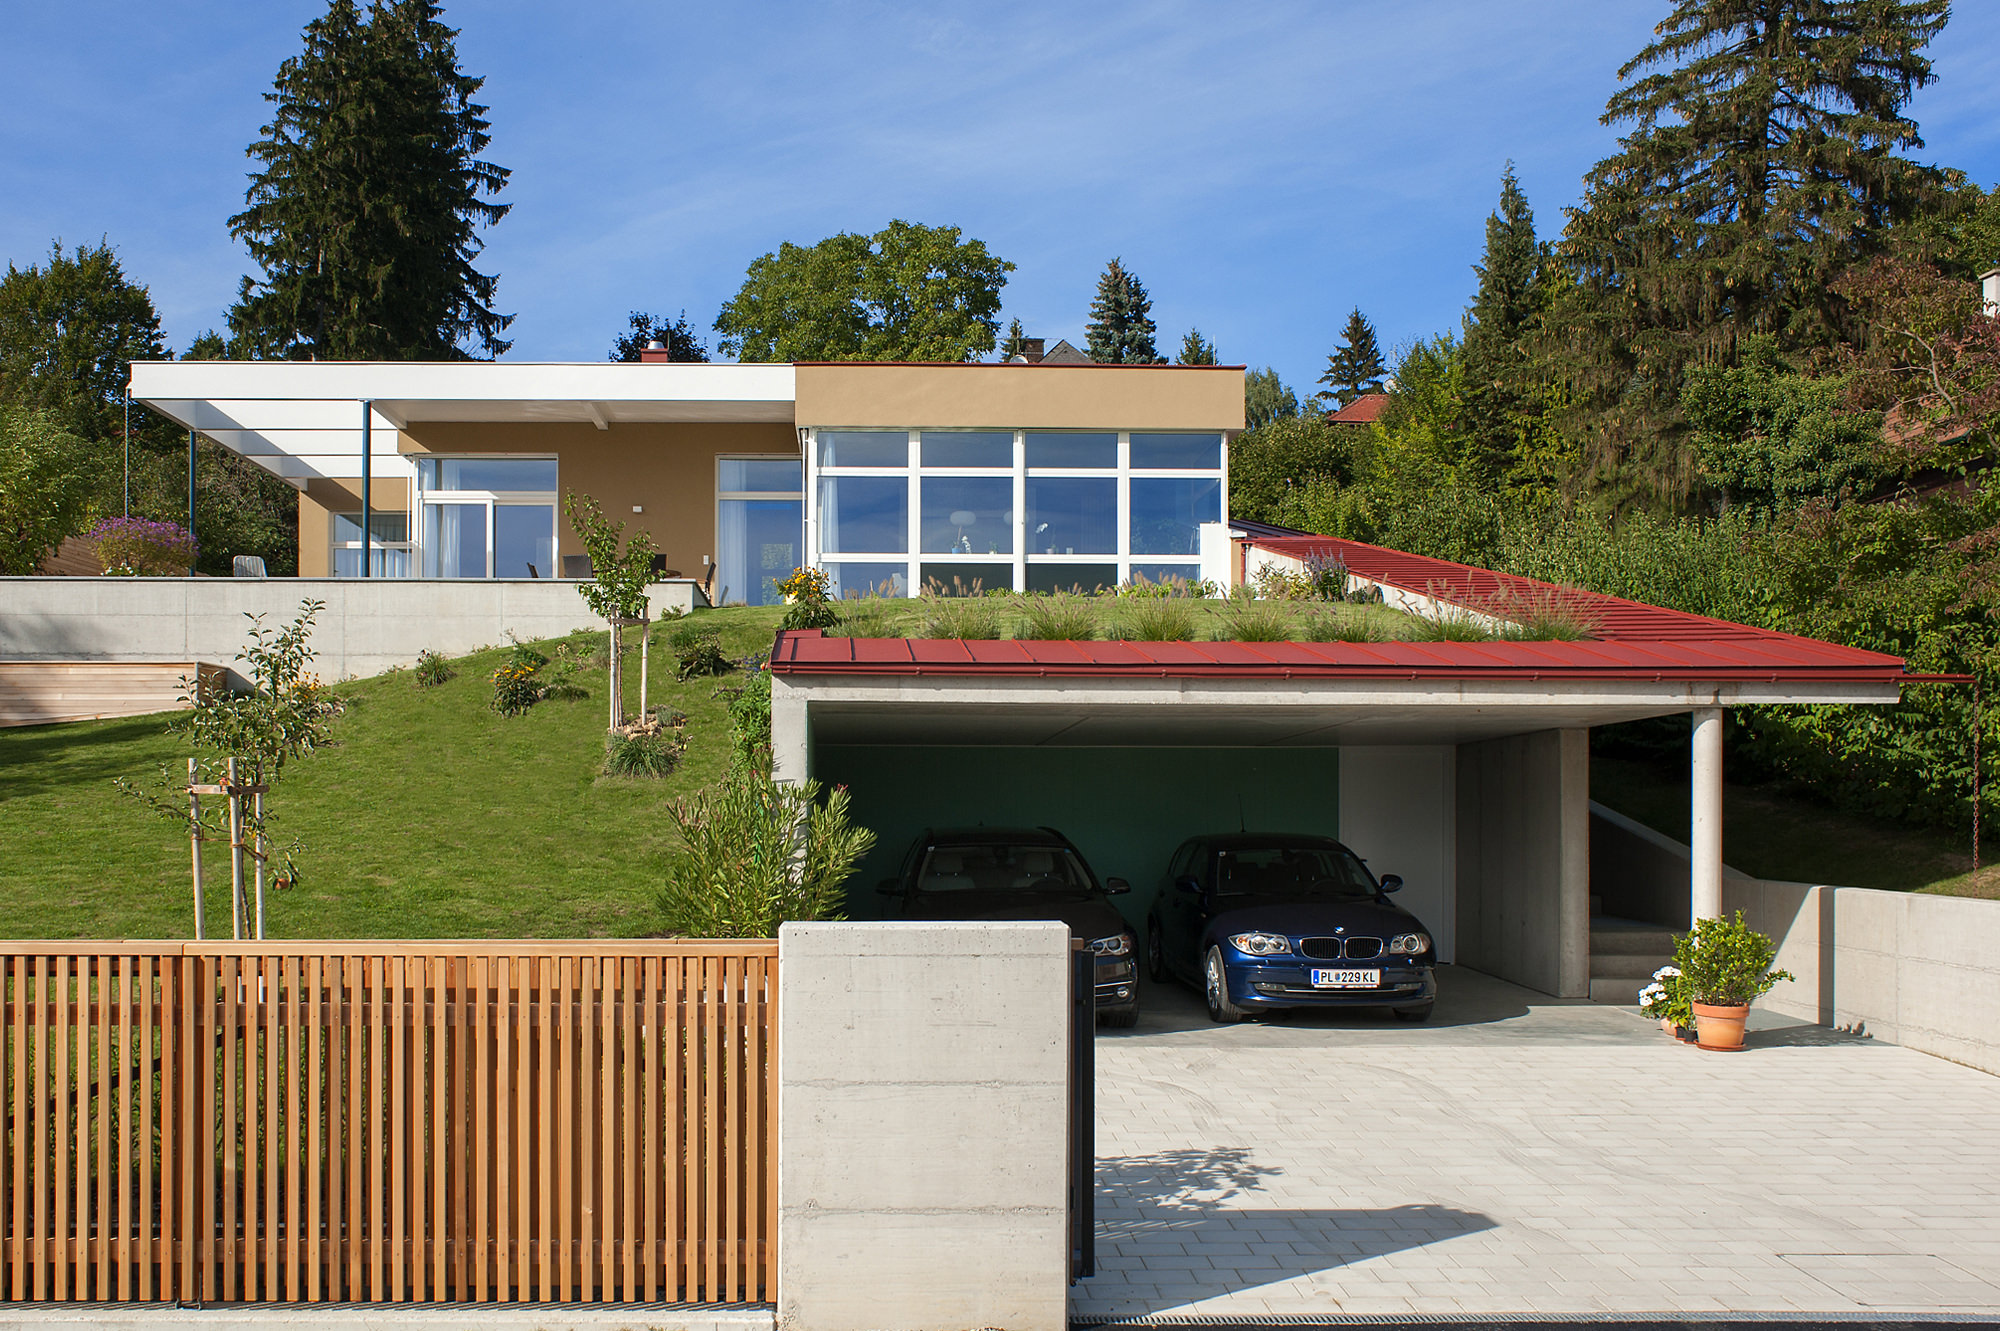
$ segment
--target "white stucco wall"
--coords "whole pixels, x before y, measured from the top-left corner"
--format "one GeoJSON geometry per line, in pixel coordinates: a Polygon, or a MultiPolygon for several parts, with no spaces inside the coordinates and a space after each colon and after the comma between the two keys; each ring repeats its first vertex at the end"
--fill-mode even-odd
{"type": "Polygon", "coordinates": [[[1339,758],[1339,812],[1341,840],[1365,860],[1376,874],[1399,874],[1406,884],[1395,900],[1422,920],[1436,941],[1441,961],[1456,961],[1456,851],[1455,748],[1451,746],[1343,746],[1339,758]]]}

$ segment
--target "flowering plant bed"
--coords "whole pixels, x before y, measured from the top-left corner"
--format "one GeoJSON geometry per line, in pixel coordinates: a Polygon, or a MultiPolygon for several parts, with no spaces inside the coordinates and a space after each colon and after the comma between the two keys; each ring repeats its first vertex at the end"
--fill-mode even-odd
{"type": "Polygon", "coordinates": [[[194,537],[187,529],[174,523],[127,516],[100,520],[86,535],[108,576],[170,576],[185,573],[193,567],[198,551],[194,537]]]}

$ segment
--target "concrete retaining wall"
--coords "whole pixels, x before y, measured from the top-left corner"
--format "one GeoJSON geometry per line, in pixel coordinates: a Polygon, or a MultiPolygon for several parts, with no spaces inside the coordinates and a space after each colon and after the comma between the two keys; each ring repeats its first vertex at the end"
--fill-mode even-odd
{"type": "MultiPolygon", "coordinates": [[[[1797,977],[1774,988],[1757,1006],[1788,1016],[1868,1035],[2000,1074],[2000,901],[1758,879],[1730,870],[1723,877],[1723,910],[1743,912],[1746,922],[1778,943],[1778,965],[1797,977]]],[[[1592,891],[1603,898],[1606,912],[1687,928],[1688,850],[1683,844],[1599,806],[1592,806],[1592,891]],[[1663,904],[1651,914],[1633,914],[1649,902],[1663,904]]]]}
{"type": "Polygon", "coordinates": [[[1060,923],[888,924],[786,924],[780,934],[778,1326],[803,1331],[1061,1331],[1066,1323],[1069,933],[1060,923]]]}
{"type": "MultiPolygon", "coordinates": [[[[303,599],[325,601],[313,639],[318,673],[328,680],[364,676],[414,662],[419,651],[429,649],[453,655],[506,642],[509,629],[525,641],[604,626],[582,599],[573,580],[521,580],[99,578],[0,578],[0,658],[19,660],[107,661],[201,660],[229,665],[244,645],[248,614],[263,614],[270,629],[291,621],[303,599]]],[[[656,584],[648,590],[654,613],[701,604],[698,585],[686,579],[656,584]]]]}
{"type": "Polygon", "coordinates": [[[1459,745],[1456,764],[1457,906],[1457,960],[1462,964],[1558,997],[1584,997],[1589,987],[1588,732],[1562,729],[1459,745]]]}

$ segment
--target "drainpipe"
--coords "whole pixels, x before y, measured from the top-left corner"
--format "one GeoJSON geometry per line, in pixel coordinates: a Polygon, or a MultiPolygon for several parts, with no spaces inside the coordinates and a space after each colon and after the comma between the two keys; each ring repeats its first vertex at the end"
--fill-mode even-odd
{"type": "Polygon", "coordinates": [[[1723,711],[1718,707],[1695,709],[1691,742],[1691,825],[1690,830],[1691,922],[1722,917],[1723,745],[1723,711]]]}
{"type": "Polygon", "coordinates": [[[370,529],[372,524],[371,509],[372,400],[362,400],[361,480],[362,520],[362,544],[361,577],[371,577],[371,550],[370,529]]]}

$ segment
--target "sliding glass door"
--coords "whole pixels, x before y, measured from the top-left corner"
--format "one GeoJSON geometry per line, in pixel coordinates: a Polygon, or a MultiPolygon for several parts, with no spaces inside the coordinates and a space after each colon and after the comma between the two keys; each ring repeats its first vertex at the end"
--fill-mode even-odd
{"type": "Polygon", "coordinates": [[[718,458],[717,577],[714,592],[717,603],[764,605],[782,601],[776,585],[804,562],[803,531],[802,463],[797,458],[718,458]]]}
{"type": "Polygon", "coordinates": [[[425,458],[418,461],[422,514],[422,571],[426,578],[552,578],[559,575],[555,566],[556,466],[554,459],[512,458],[425,458]]]}

